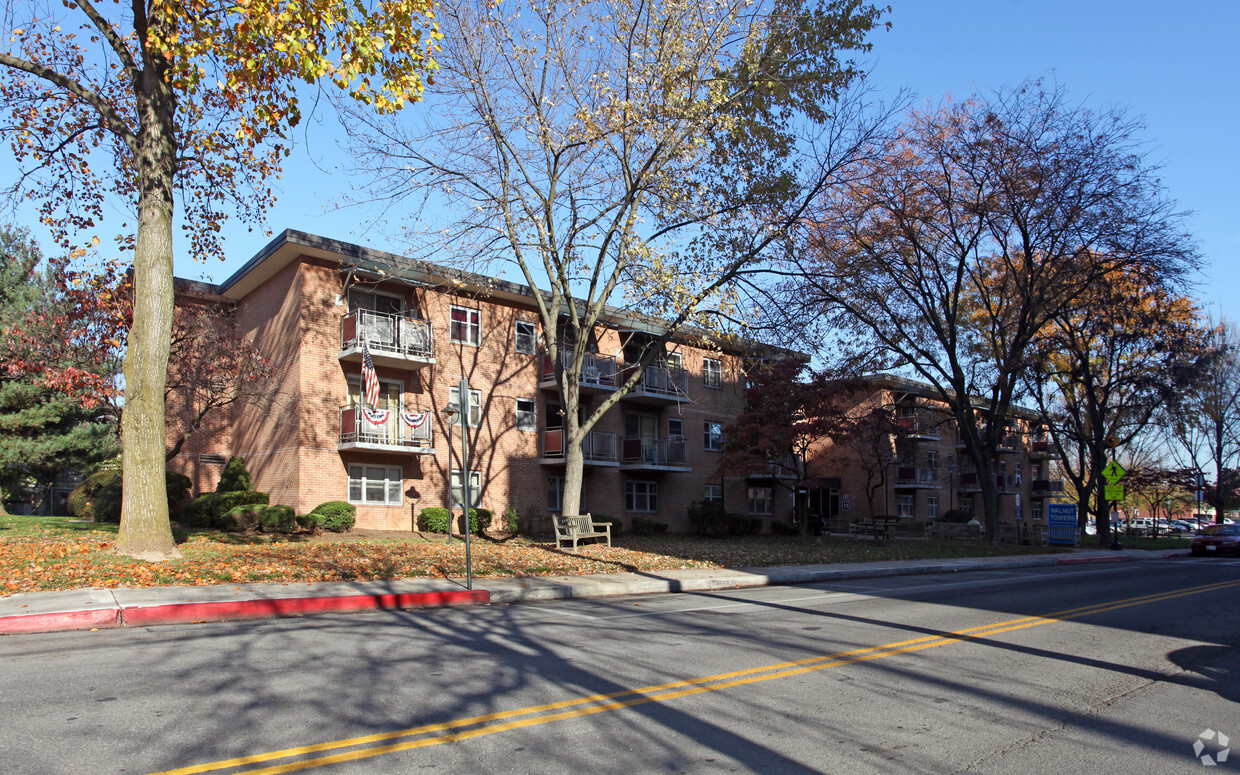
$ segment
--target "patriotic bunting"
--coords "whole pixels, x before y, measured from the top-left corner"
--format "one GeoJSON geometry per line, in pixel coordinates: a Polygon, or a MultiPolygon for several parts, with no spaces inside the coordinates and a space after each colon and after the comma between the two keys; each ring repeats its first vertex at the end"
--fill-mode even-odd
{"type": "Polygon", "coordinates": [[[429,418],[429,413],[408,412],[404,412],[400,414],[405,424],[412,428],[420,428],[429,418]]]}
{"type": "Polygon", "coordinates": [[[390,411],[385,409],[376,409],[364,408],[363,413],[367,420],[374,425],[383,425],[387,422],[390,415],[390,411]]]}

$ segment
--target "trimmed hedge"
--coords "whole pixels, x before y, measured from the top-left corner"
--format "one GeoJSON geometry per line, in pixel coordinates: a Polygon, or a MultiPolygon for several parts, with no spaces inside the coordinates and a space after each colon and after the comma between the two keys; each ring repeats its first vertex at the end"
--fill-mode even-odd
{"type": "Polygon", "coordinates": [[[738,536],[755,535],[761,533],[762,523],[762,518],[738,513],[727,513],[725,518],[727,531],[730,536],[738,536]]]}
{"type": "Polygon", "coordinates": [[[632,518],[632,531],[635,535],[642,536],[652,536],[666,531],[670,525],[663,523],[644,517],[636,516],[632,518]]]}
{"type": "MultiPolygon", "coordinates": [[[[417,522],[419,529],[434,533],[447,534],[453,518],[451,512],[446,507],[426,507],[419,513],[417,522]]],[[[492,511],[482,508],[470,509],[470,531],[476,535],[481,535],[483,530],[489,527],[493,519],[492,511]]]]}
{"type": "Polygon", "coordinates": [[[777,522],[773,521],[771,524],[771,533],[775,535],[790,536],[799,534],[799,530],[798,526],[783,522],[777,522]]]}
{"type": "Polygon", "coordinates": [[[250,491],[238,491],[205,493],[190,501],[181,508],[181,522],[193,527],[227,529],[222,517],[238,505],[269,505],[269,493],[250,491]]]}
{"type": "Polygon", "coordinates": [[[318,505],[306,516],[312,516],[316,518],[316,526],[331,532],[345,532],[352,529],[356,522],[356,506],[344,501],[329,501],[318,505]]]}
{"type": "Polygon", "coordinates": [[[97,472],[86,477],[83,482],[73,489],[67,499],[68,509],[72,515],[84,518],[94,518],[93,501],[95,496],[100,489],[113,481],[113,479],[120,475],[120,470],[116,468],[109,468],[97,472]]]}
{"type": "MultiPolygon", "coordinates": [[[[89,510],[95,520],[102,522],[119,523],[120,519],[123,493],[123,477],[118,469],[93,475],[90,479],[101,476],[105,483],[98,487],[89,501],[89,510]]],[[[165,471],[165,491],[170,514],[175,514],[178,508],[188,495],[191,484],[189,477],[176,472],[165,471]]]]}
{"type": "Polygon", "coordinates": [[[610,534],[613,539],[622,534],[624,528],[623,519],[605,514],[592,514],[591,517],[593,522],[608,522],[611,526],[610,534]]]}
{"type": "Polygon", "coordinates": [[[687,510],[690,523],[698,534],[705,536],[712,535],[723,535],[728,532],[728,524],[723,505],[717,502],[710,501],[701,503],[692,502],[687,510]]]}
{"type": "Polygon", "coordinates": [[[420,510],[417,522],[419,529],[434,533],[448,533],[451,520],[451,513],[446,507],[428,507],[420,510]]]}
{"type": "Polygon", "coordinates": [[[263,509],[259,515],[259,523],[264,532],[270,532],[286,534],[293,533],[297,526],[295,510],[291,507],[286,505],[271,505],[263,509]]]}
{"type": "Polygon", "coordinates": [[[244,532],[257,531],[260,526],[260,514],[266,506],[259,504],[244,504],[231,509],[221,517],[221,529],[232,532],[244,532]]]}

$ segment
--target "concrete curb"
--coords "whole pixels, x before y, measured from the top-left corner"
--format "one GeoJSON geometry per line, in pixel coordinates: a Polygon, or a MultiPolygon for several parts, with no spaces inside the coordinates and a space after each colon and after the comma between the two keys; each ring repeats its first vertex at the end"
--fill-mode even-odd
{"type": "MultiPolygon", "coordinates": [[[[264,583],[194,587],[88,589],[43,593],[23,593],[0,599],[0,634],[35,633],[294,616],[322,613],[405,609],[495,603],[509,604],[560,599],[583,599],[627,595],[699,592],[776,585],[806,584],[837,580],[1130,561],[1138,557],[1110,552],[1078,556],[1045,555],[797,566],[736,569],[695,569],[658,573],[648,572],[572,576],[487,579],[479,589],[465,590],[459,580],[403,580],[379,582],[284,584],[264,583]]],[[[1187,552],[1142,553],[1140,557],[1177,557],[1187,552]]]]}

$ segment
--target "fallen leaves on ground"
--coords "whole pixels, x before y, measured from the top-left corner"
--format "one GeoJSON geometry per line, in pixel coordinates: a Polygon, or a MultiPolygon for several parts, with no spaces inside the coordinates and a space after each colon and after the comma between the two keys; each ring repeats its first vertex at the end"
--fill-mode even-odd
{"type": "MultiPolygon", "coordinates": [[[[111,552],[114,535],[102,530],[76,528],[70,531],[41,528],[0,531],[0,596],[25,591],[264,582],[360,581],[423,578],[464,577],[466,570],[464,541],[424,540],[412,533],[407,540],[287,540],[258,537],[247,543],[223,534],[193,535],[179,545],[183,559],[157,563],[140,562],[111,552]]],[[[473,574],[478,578],[591,574],[701,568],[746,567],[1001,554],[1038,548],[971,544],[942,545],[930,542],[899,542],[885,547],[844,539],[825,539],[819,543],[801,544],[797,539],[767,536],[724,539],[674,537],[622,537],[611,547],[597,544],[580,546],[575,550],[521,538],[472,540],[471,550],[473,574]]]]}

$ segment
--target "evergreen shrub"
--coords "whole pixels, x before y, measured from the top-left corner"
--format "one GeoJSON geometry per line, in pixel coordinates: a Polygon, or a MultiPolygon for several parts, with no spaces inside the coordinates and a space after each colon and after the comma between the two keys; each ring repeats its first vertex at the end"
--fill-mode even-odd
{"type": "Polygon", "coordinates": [[[318,527],[331,532],[345,532],[352,529],[356,522],[356,506],[344,501],[329,501],[318,505],[309,513],[316,518],[318,527]]]}

